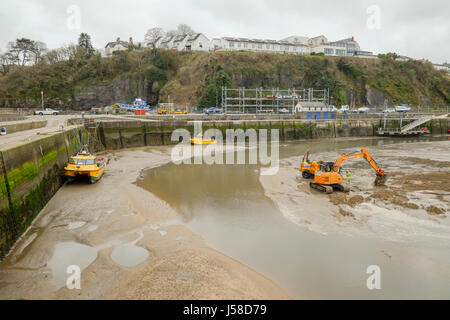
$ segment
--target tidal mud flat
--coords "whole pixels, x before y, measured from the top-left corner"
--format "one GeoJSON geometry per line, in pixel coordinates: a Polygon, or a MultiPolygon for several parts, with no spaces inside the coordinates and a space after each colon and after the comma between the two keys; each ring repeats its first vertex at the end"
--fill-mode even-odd
{"type": "Polygon", "coordinates": [[[430,216],[429,211],[448,211],[448,203],[438,201],[440,196],[447,197],[444,190],[432,191],[440,194],[426,198],[430,190],[424,188],[413,192],[408,187],[403,195],[380,201],[380,192],[389,195],[401,192],[402,186],[398,179],[408,179],[408,174],[419,172],[418,178],[435,174],[444,181],[449,173],[443,169],[448,151],[448,142],[442,139],[362,139],[354,138],[290,143],[280,146],[281,166],[276,175],[262,177],[259,165],[167,165],[146,171],[137,183],[168,204],[180,215],[187,226],[204,239],[209,246],[239,261],[273,280],[295,298],[363,299],[438,298],[450,296],[448,284],[450,274],[449,231],[446,213],[430,216]],[[359,150],[365,146],[389,175],[386,187],[374,188],[375,173],[364,160],[349,162],[342,168],[352,171],[351,194],[326,195],[309,190],[309,181],[300,178],[299,163],[306,149],[312,150],[312,157],[331,161],[346,152],[359,150]],[[380,266],[383,274],[382,290],[367,290],[367,268],[372,265],[380,266]],[[403,212],[403,206],[393,203],[406,200],[408,211],[403,212]],[[409,162],[403,158],[409,158],[410,150],[419,150],[409,162]],[[427,171],[429,161],[433,162],[433,168],[427,171]]]}
{"type": "Polygon", "coordinates": [[[449,298],[450,263],[449,248],[450,228],[448,220],[449,202],[449,141],[391,141],[387,143],[382,139],[344,139],[338,140],[291,143],[281,146],[281,168],[275,176],[260,176],[260,166],[218,165],[175,165],[170,163],[171,147],[159,147],[132,149],[108,154],[111,164],[105,177],[96,185],[88,185],[81,181],[61,188],[40,214],[0,266],[0,299],[204,299],[369,298],[449,298]],[[345,163],[344,170],[351,170],[351,193],[327,195],[309,190],[308,180],[299,179],[298,165],[305,149],[310,148],[315,159],[334,160],[338,155],[366,146],[389,176],[385,187],[373,187],[374,173],[364,160],[345,163]],[[374,264],[381,266],[383,291],[368,291],[366,285],[366,267],[374,264]],[[70,290],[64,287],[67,276],[66,267],[75,264],[82,268],[82,290],[70,290]]]}

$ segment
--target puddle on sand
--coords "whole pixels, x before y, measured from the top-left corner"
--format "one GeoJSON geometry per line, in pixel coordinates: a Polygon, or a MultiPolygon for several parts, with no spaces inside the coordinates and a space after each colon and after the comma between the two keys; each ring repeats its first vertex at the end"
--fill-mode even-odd
{"type": "Polygon", "coordinates": [[[88,227],[88,232],[92,232],[98,229],[98,225],[92,225],[88,227]]]}
{"type": "Polygon", "coordinates": [[[65,286],[67,279],[70,275],[66,273],[69,266],[74,265],[79,266],[81,271],[82,271],[90,265],[97,257],[97,249],[83,244],[72,242],[65,242],[56,244],[53,256],[46,265],[52,270],[52,283],[59,289],[65,286]]]}
{"type": "Polygon", "coordinates": [[[133,267],[138,265],[145,261],[149,256],[149,251],[141,247],[137,246],[133,244],[127,244],[115,248],[112,252],[111,255],[112,260],[118,264],[127,267],[133,267]]]}
{"type": "Polygon", "coordinates": [[[77,229],[82,227],[87,223],[83,221],[78,221],[76,222],[72,222],[67,225],[67,229],[70,230],[71,230],[77,229]]]}

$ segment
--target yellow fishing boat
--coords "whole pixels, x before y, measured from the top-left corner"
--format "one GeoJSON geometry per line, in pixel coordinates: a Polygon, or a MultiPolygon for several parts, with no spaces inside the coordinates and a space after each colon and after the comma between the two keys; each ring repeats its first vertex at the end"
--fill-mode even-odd
{"type": "Polygon", "coordinates": [[[203,135],[201,134],[199,134],[196,138],[192,138],[191,140],[191,144],[194,145],[198,145],[213,144],[218,142],[214,140],[203,139],[203,135]]]}
{"type": "Polygon", "coordinates": [[[65,175],[70,182],[81,176],[87,176],[92,184],[101,179],[103,175],[107,165],[108,161],[104,158],[98,158],[86,151],[81,151],[71,158],[69,164],[65,168],[65,175]]]}

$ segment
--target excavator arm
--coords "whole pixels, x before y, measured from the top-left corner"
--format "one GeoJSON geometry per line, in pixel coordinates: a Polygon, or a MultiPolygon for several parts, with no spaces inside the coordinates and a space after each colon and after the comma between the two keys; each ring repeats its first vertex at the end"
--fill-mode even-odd
{"type": "Polygon", "coordinates": [[[382,169],[376,162],[365,148],[362,148],[360,153],[354,153],[346,154],[340,157],[336,160],[334,164],[333,169],[334,172],[338,172],[340,167],[343,163],[347,161],[352,160],[363,157],[370,165],[376,172],[377,176],[376,181],[375,179],[375,184],[378,185],[384,184],[386,175],[384,171],[382,169]]]}

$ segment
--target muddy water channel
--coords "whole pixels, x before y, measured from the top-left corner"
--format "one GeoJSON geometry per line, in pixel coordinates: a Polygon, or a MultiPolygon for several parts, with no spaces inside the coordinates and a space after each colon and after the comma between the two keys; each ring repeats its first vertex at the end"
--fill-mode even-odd
{"type": "MultiPolygon", "coordinates": [[[[429,238],[425,241],[415,241],[410,237],[404,237],[402,241],[396,241],[387,233],[397,230],[391,221],[378,221],[378,225],[390,226],[384,234],[365,234],[364,229],[357,232],[340,232],[338,227],[336,231],[318,232],[293,222],[280,210],[282,202],[278,203],[268,196],[260,178],[260,167],[255,165],[176,165],[172,164],[147,170],[137,184],[166,202],[178,212],[187,226],[205,239],[208,245],[247,265],[281,285],[294,298],[356,299],[429,298],[450,298],[450,228],[442,227],[440,238],[429,238]],[[369,290],[366,283],[369,276],[366,269],[373,264],[381,268],[381,290],[369,290]]],[[[371,151],[395,146],[403,156],[414,156],[411,151],[416,143],[431,143],[444,141],[448,137],[416,139],[369,139],[310,141],[285,144],[280,147],[280,159],[292,159],[287,165],[293,167],[290,175],[300,175],[294,170],[307,148],[313,154],[335,152],[341,153],[346,149],[366,147],[371,151]]],[[[326,195],[308,195],[295,206],[314,216],[315,210],[329,210],[329,216],[338,209],[332,205],[326,195]],[[313,196],[320,200],[315,207],[309,203],[309,198],[313,196]]],[[[358,223],[349,220],[352,228],[358,230],[358,223]]],[[[298,193],[298,189],[292,189],[291,193],[298,193]]],[[[440,222],[435,225],[441,227],[440,222]]]]}

